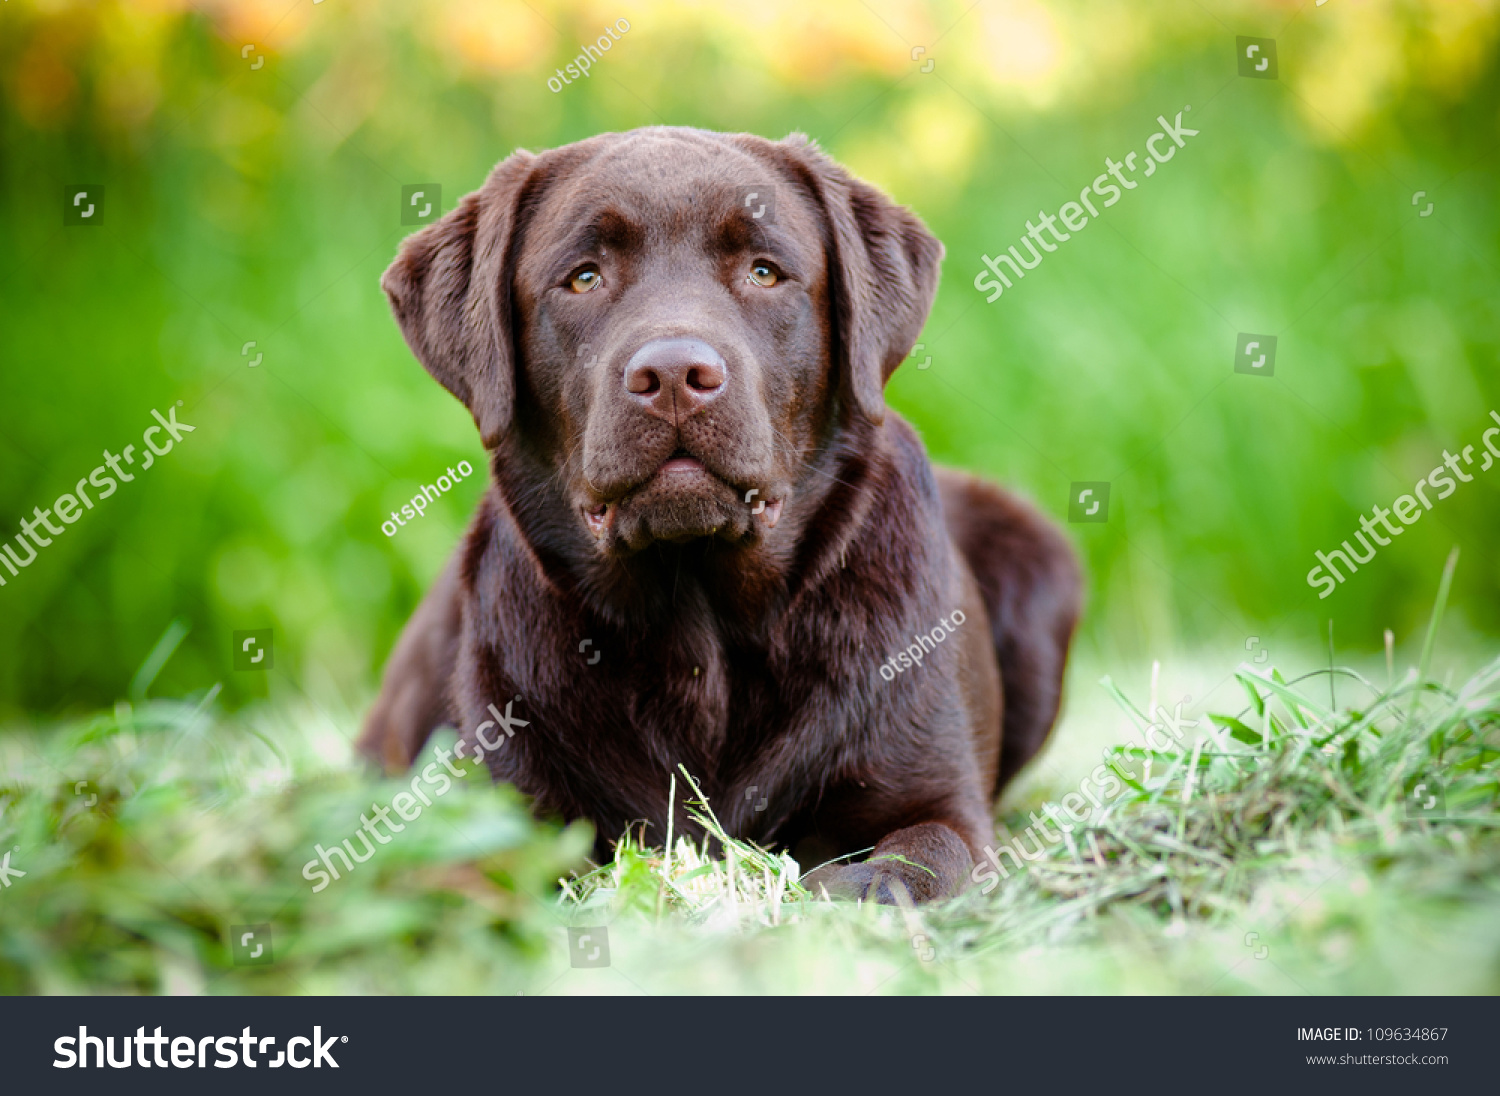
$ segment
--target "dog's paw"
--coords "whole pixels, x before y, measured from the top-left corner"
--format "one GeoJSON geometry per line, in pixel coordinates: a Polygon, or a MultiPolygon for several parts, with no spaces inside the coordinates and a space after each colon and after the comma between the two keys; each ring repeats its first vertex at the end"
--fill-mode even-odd
{"type": "Polygon", "coordinates": [[[964,891],[973,864],[969,851],[956,832],[944,824],[924,823],[894,831],[878,844],[869,859],[860,863],[822,866],[805,876],[802,883],[814,896],[874,901],[883,904],[922,904],[958,895],[964,891]]]}
{"type": "Polygon", "coordinates": [[[870,861],[844,865],[826,865],[811,872],[799,881],[815,897],[839,900],[872,901],[882,904],[895,905],[904,899],[910,905],[911,897],[889,866],[870,861]],[[899,890],[902,899],[896,898],[899,890]]]}

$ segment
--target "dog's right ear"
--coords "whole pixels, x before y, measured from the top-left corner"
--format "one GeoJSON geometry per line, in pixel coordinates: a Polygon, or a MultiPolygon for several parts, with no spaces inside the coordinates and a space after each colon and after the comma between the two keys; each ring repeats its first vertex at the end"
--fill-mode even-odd
{"type": "Polygon", "coordinates": [[[427,370],[471,411],[487,449],[496,447],[512,422],[516,389],[514,344],[511,329],[512,240],[516,236],[518,213],[537,157],[519,150],[495,167],[482,187],[461,200],[457,208],[432,225],[409,237],[380,281],[409,347],[427,370]]]}

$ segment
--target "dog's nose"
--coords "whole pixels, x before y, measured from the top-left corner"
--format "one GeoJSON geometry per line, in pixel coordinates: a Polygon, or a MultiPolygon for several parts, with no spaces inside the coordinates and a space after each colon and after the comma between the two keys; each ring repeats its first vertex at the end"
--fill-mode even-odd
{"type": "Polygon", "coordinates": [[[722,392],[726,381],[725,361],[715,349],[702,340],[691,338],[666,338],[649,341],[633,354],[624,371],[624,385],[627,392],[651,414],[669,421],[679,421],[700,410],[722,392]]]}

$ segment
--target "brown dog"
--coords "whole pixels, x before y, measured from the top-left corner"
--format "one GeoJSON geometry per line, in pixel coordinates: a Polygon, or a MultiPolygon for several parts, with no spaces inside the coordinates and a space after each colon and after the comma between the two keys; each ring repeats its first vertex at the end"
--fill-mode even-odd
{"type": "Polygon", "coordinates": [[[924,900],[959,892],[992,828],[991,805],[1002,785],[1039,749],[1054,721],[1081,588],[1074,555],[1055,527],[1011,497],[971,477],[933,470],[914,431],[884,407],[883,385],[911,349],[933,302],[943,249],[916,217],[840,168],[800,135],[781,142],[681,128],[648,128],[507,159],[448,216],[409,238],[381,281],[410,347],[428,371],[471,410],[490,455],[493,481],[461,546],[402,634],[359,745],[391,769],[408,767],[435,726],[458,725],[465,746],[531,798],[538,814],[593,822],[600,856],[638,819],[661,841],[672,809],[677,833],[697,831],[668,795],[669,774],[685,765],[734,836],[789,847],[804,866],[875,847],[869,861],[821,870],[815,879],[834,894],[924,900]],[[499,736],[488,713],[519,706],[499,736]]]}

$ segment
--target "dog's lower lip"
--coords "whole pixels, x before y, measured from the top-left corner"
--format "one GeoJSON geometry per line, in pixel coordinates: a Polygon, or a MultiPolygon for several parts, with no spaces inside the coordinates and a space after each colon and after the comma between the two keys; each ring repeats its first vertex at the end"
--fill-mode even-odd
{"type": "Polygon", "coordinates": [[[665,472],[703,470],[705,466],[697,458],[690,456],[677,456],[668,460],[662,465],[660,471],[665,472]]]}

